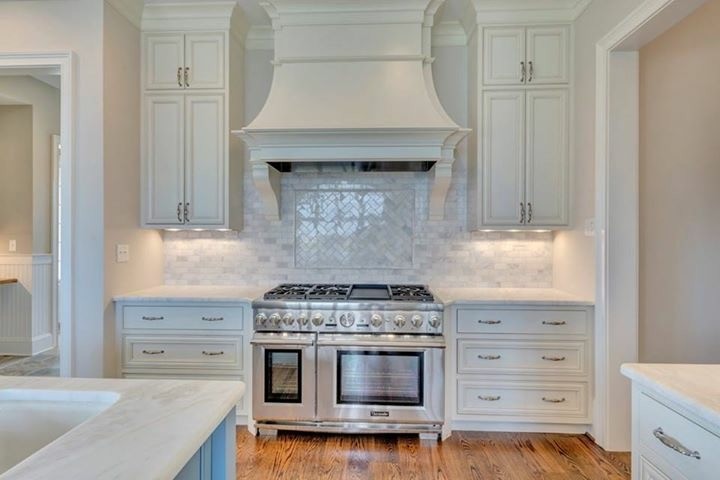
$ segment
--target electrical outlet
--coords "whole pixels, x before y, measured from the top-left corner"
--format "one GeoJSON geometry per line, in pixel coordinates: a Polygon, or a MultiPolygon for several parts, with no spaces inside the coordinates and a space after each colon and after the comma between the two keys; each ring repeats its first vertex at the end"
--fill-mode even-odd
{"type": "Polygon", "coordinates": [[[17,250],[17,245],[16,240],[12,239],[14,240],[9,240],[9,244],[8,249],[9,252],[16,252],[17,250]]]}
{"type": "Polygon", "coordinates": [[[584,231],[585,236],[590,237],[594,237],[595,235],[595,220],[594,218],[590,218],[585,220],[584,231]]]}
{"type": "Polygon", "coordinates": [[[116,263],[125,263],[129,262],[130,258],[130,249],[129,245],[125,244],[117,244],[116,247],[116,263]]]}

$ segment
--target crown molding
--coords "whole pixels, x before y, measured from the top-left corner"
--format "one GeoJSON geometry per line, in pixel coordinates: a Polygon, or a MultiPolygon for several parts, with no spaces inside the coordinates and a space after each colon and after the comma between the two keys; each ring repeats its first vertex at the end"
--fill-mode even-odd
{"type": "Polygon", "coordinates": [[[137,28],[141,28],[144,5],[144,0],[105,0],[105,2],[113,8],[137,28]]]}
{"type": "MultiPolygon", "coordinates": [[[[475,13],[476,24],[501,24],[524,23],[573,23],[588,6],[592,0],[471,0],[475,13]]],[[[473,28],[467,22],[463,23],[469,37],[473,28]]]]}
{"type": "Polygon", "coordinates": [[[143,31],[187,31],[220,30],[230,31],[232,35],[243,44],[249,27],[240,9],[236,7],[238,2],[225,0],[226,1],[200,2],[164,3],[146,4],[142,15],[142,22],[141,26],[143,31]]]}

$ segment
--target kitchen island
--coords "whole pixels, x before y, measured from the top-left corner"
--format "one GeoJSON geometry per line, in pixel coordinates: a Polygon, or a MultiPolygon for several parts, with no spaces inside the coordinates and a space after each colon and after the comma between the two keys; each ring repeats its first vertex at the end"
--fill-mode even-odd
{"type": "Polygon", "coordinates": [[[235,477],[235,407],[245,392],[244,383],[224,381],[84,379],[13,377],[0,377],[0,466],[4,460],[8,470],[0,474],[1,479],[122,479],[223,479],[235,477]],[[24,452],[16,453],[15,461],[4,457],[16,445],[28,445],[24,452]],[[33,409],[41,415],[34,422],[33,409]],[[57,423],[63,423],[63,428],[56,428],[57,423]]]}

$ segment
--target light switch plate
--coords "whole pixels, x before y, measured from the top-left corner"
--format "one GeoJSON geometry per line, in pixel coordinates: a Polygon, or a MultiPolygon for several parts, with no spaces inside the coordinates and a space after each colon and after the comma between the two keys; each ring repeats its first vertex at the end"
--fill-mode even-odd
{"type": "Polygon", "coordinates": [[[15,252],[17,251],[17,247],[16,240],[12,239],[14,240],[9,240],[9,244],[8,249],[9,252],[15,252]]]}
{"type": "Polygon", "coordinates": [[[584,231],[585,236],[592,237],[596,236],[595,235],[595,219],[593,218],[589,218],[585,220],[584,231]]]}
{"type": "Polygon", "coordinates": [[[116,263],[124,263],[129,262],[130,258],[130,249],[129,245],[125,244],[117,244],[116,247],[116,263]]]}

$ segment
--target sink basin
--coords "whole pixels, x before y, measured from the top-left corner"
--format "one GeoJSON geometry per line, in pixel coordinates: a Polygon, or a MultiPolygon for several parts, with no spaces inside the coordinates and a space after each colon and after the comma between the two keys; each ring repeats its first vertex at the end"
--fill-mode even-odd
{"type": "Polygon", "coordinates": [[[119,394],[108,392],[18,389],[0,389],[0,475],[28,457],[87,420],[95,416],[109,407],[118,400],[119,394]]]}

